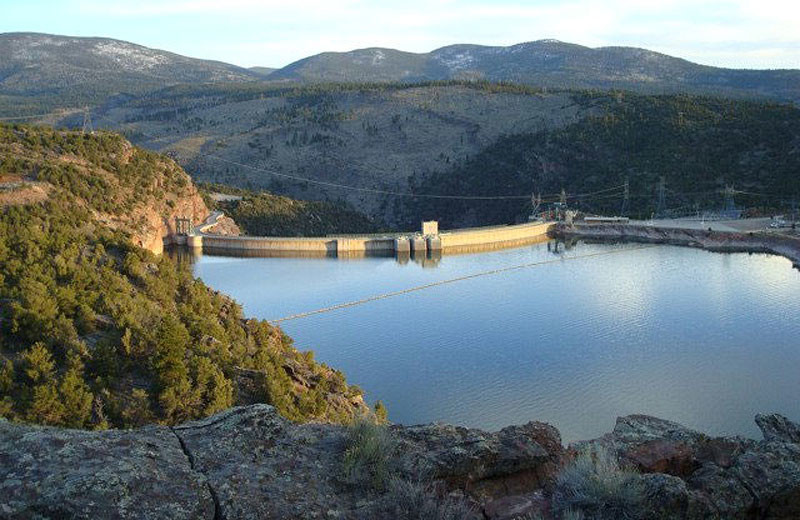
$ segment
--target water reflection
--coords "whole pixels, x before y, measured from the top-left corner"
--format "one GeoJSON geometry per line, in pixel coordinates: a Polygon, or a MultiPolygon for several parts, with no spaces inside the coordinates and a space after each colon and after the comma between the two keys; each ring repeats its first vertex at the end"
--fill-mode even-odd
{"type": "Polygon", "coordinates": [[[350,381],[364,388],[369,400],[382,399],[396,422],[415,423],[437,420],[491,429],[535,419],[557,424],[566,440],[593,437],[611,429],[615,416],[647,412],[716,434],[758,435],[752,420],[754,413],[776,411],[800,419],[800,344],[800,275],[785,258],[756,254],[722,254],[669,246],[613,245],[556,242],[478,254],[414,258],[366,258],[344,262],[329,258],[236,258],[205,255],[195,260],[194,272],[213,287],[237,298],[248,315],[271,319],[479,272],[525,264],[540,265],[446,285],[281,325],[301,349],[315,349],[317,358],[344,371],[350,381]],[[555,253],[563,259],[598,253],[612,254],[552,263],[555,253]]]}

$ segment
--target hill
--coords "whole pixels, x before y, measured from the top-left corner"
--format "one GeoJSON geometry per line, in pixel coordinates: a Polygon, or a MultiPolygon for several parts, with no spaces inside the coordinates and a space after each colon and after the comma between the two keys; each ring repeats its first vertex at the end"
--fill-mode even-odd
{"type": "MultiPolygon", "coordinates": [[[[591,212],[618,214],[622,208],[622,189],[609,189],[629,181],[630,197],[628,214],[649,218],[658,208],[657,187],[663,177],[666,187],[663,207],[680,215],[702,210],[723,209],[723,189],[730,184],[737,189],[736,200],[738,206],[766,212],[785,210],[800,199],[800,110],[792,106],[677,95],[663,96],[589,93],[573,96],[588,116],[561,128],[503,136],[470,159],[411,181],[411,191],[423,193],[502,194],[537,192],[554,201],[563,188],[572,207],[591,212]]],[[[532,209],[529,201],[413,200],[409,203],[394,206],[410,225],[421,218],[438,218],[446,228],[467,225],[508,223],[525,219],[532,209]]]]}
{"type": "Polygon", "coordinates": [[[261,192],[214,184],[200,186],[214,209],[222,210],[237,223],[244,234],[254,236],[324,236],[330,234],[357,234],[378,232],[380,226],[363,214],[354,210],[343,203],[298,200],[265,192],[261,192]],[[213,200],[212,195],[219,194],[235,195],[236,199],[213,200]]]}
{"type": "Polygon", "coordinates": [[[757,97],[797,103],[800,99],[800,70],[744,70],[709,67],[644,49],[627,47],[592,48],[551,40],[542,40],[501,47],[462,44],[443,47],[427,53],[411,53],[393,49],[370,48],[344,52],[327,52],[308,57],[278,69],[263,67],[244,68],[220,62],[192,58],[123,41],[106,38],[84,38],[34,33],[1,33],[0,38],[0,116],[27,115],[59,109],[72,110],[104,102],[115,103],[169,86],[252,82],[293,83],[329,83],[420,82],[462,80],[512,83],[550,89],[622,89],[645,93],[670,93],[683,92],[743,98],[757,97]]]}
{"type": "Polygon", "coordinates": [[[260,401],[272,403],[284,416],[294,419],[344,420],[365,407],[357,389],[346,384],[342,374],[313,361],[312,353],[299,353],[281,330],[264,322],[245,318],[239,305],[194,279],[188,265],[154,254],[135,244],[136,238],[148,225],[146,214],[168,221],[184,212],[187,196],[201,218],[207,211],[186,173],[170,159],[134,147],[118,135],[102,132],[93,135],[25,126],[0,126],[0,391],[0,415],[14,420],[82,428],[129,427],[154,422],[169,424],[209,415],[238,403],[260,401]]]}
{"type": "Polygon", "coordinates": [[[265,78],[269,76],[273,72],[278,69],[267,67],[255,66],[253,67],[249,67],[248,71],[249,70],[265,78]]]}
{"type": "Polygon", "coordinates": [[[390,200],[383,192],[407,192],[409,178],[441,169],[458,160],[474,156],[503,135],[559,127],[583,117],[585,109],[573,101],[571,92],[548,92],[526,87],[480,83],[447,82],[420,84],[347,84],[295,86],[249,85],[206,87],[179,86],[108,107],[94,115],[97,122],[123,131],[134,142],[175,156],[198,180],[265,190],[294,198],[336,201],[342,199],[354,208],[390,225],[395,224],[390,200]]]}
{"type": "Polygon", "coordinates": [[[123,41],[106,38],[88,38],[32,33],[1,33],[0,38],[0,103],[13,106],[16,114],[24,114],[26,108],[45,109],[94,105],[114,95],[135,95],[180,83],[205,83],[255,81],[261,78],[259,74],[240,67],[220,62],[190,58],[165,51],[150,48],[123,41]]]}
{"type": "MultiPolygon", "coordinates": [[[[448,225],[473,225],[506,222],[526,216],[531,207],[527,200],[498,203],[443,201],[434,196],[485,196],[559,193],[562,188],[575,195],[620,185],[629,176],[633,197],[631,209],[649,216],[655,199],[655,185],[663,174],[669,189],[680,193],[706,192],[705,196],[668,200],[670,207],[700,204],[703,209],[719,208],[721,196],[713,192],[732,182],[737,188],[785,198],[792,195],[797,156],[797,107],[772,103],[686,95],[642,95],[623,92],[559,91],[481,82],[443,82],[420,84],[362,84],[309,85],[295,88],[255,85],[208,88],[176,87],[110,108],[102,114],[103,121],[122,130],[135,142],[172,154],[199,179],[260,189],[301,199],[344,200],[358,210],[393,227],[417,227],[419,217],[439,217],[448,225]]],[[[619,193],[597,209],[618,212],[619,193]]],[[[739,200],[751,206],[763,204],[752,197],[739,200]]]]}
{"type": "Polygon", "coordinates": [[[552,40],[540,40],[503,47],[462,44],[443,47],[427,53],[417,54],[392,49],[372,48],[343,52],[327,52],[305,58],[271,73],[268,78],[318,82],[412,82],[459,79],[510,82],[548,88],[623,89],[647,93],[687,92],[742,97],[765,97],[796,102],[800,101],[800,70],[741,70],[710,67],[640,48],[626,47],[607,47],[593,48],[552,40]]]}

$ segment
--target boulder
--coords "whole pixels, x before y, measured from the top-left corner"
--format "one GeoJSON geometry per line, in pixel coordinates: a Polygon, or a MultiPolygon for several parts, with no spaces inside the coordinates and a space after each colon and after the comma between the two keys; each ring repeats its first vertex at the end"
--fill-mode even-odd
{"type": "Polygon", "coordinates": [[[233,408],[208,418],[175,427],[175,431],[192,457],[195,469],[205,475],[214,491],[220,518],[227,519],[354,518],[358,499],[363,498],[341,483],[341,461],[344,445],[344,433],[342,428],[319,424],[296,425],[281,417],[271,405],[257,404],[249,406],[233,408]]]}
{"type": "Polygon", "coordinates": [[[401,444],[401,451],[403,455],[403,473],[411,477],[427,474],[432,478],[445,480],[450,486],[467,489],[475,497],[483,500],[527,492],[551,485],[557,472],[563,464],[565,453],[558,431],[552,426],[538,422],[530,422],[524,425],[507,427],[498,432],[490,433],[479,430],[448,425],[434,424],[407,427],[395,426],[392,430],[401,444]]]}
{"type": "Polygon", "coordinates": [[[550,512],[550,502],[542,490],[524,495],[512,495],[489,501],[484,505],[483,510],[484,516],[489,520],[511,520],[542,517],[550,512]]]}
{"type": "Polygon", "coordinates": [[[760,429],[766,441],[777,441],[791,443],[800,443],[800,426],[781,415],[777,414],[772,414],[766,415],[758,414],[755,418],[756,423],[760,429]]]}
{"type": "Polygon", "coordinates": [[[685,443],[662,439],[654,439],[635,446],[624,452],[624,457],[642,472],[647,473],[660,473],[682,477],[690,475],[695,469],[694,457],[692,448],[685,443]]]}
{"type": "Polygon", "coordinates": [[[214,519],[214,504],[205,476],[194,471],[175,434],[168,427],[149,427],[131,431],[110,431],[94,432],[15,424],[0,419],[0,518],[141,519],[214,519]]]}

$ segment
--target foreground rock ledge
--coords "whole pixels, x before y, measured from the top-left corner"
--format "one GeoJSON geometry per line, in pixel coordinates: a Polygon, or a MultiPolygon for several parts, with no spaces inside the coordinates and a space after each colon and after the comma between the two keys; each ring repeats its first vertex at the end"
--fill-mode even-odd
{"type": "MultiPolygon", "coordinates": [[[[284,419],[268,404],[233,408],[203,420],[174,427],[148,427],[133,431],[92,432],[14,424],[0,419],[0,518],[185,519],[376,518],[378,496],[342,483],[341,462],[345,431],[341,426],[318,424],[297,425],[284,419]]],[[[738,438],[712,438],[672,422],[641,415],[619,418],[614,431],[587,444],[603,444],[625,462],[647,474],[648,510],[663,518],[800,518],[800,428],[779,415],[756,416],[766,440],[760,441],[738,438]]],[[[493,519],[508,519],[536,512],[548,517],[548,499],[556,474],[580,444],[565,450],[555,427],[534,422],[493,433],[445,425],[391,426],[399,445],[400,472],[411,479],[423,472],[475,503],[477,514],[493,519]]]]}

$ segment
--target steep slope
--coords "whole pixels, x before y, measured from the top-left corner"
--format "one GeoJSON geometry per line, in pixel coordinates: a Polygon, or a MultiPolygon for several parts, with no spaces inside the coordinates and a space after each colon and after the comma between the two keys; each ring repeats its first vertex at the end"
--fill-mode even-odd
{"type": "Polygon", "coordinates": [[[302,59],[272,73],[269,79],[289,79],[318,82],[420,81],[459,79],[474,79],[515,82],[542,87],[571,88],[627,89],[650,93],[680,92],[709,93],[740,97],[760,96],[797,102],[800,98],[800,70],[737,70],[705,66],[644,49],[627,47],[603,47],[595,49],[553,40],[540,40],[503,47],[472,45],[454,45],[441,48],[426,54],[417,54],[388,49],[371,48],[339,53],[328,52],[302,59]]]}
{"type": "MultiPolygon", "coordinates": [[[[465,196],[525,195],[530,193],[557,194],[564,188],[571,194],[590,192],[622,184],[626,175],[631,180],[632,210],[649,215],[654,209],[655,185],[663,174],[669,189],[681,193],[707,192],[701,196],[669,196],[669,207],[699,205],[703,209],[718,208],[722,195],[713,192],[732,182],[739,189],[791,197],[781,186],[794,187],[797,155],[797,108],[785,105],[697,96],[542,90],[519,86],[474,82],[446,82],[425,84],[311,85],[296,88],[249,86],[201,89],[180,86],[112,108],[102,114],[103,121],[123,130],[137,143],[173,154],[200,179],[253,188],[304,199],[346,200],[350,205],[391,226],[416,228],[419,217],[443,218],[448,226],[508,222],[528,215],[529,201],[459,202],[406,194],[465,196]]],[[[595,205],[596,211],[619,211],[620,203],[607,192],[606,205],[595,205]]],[[[763,207],[766,201],[747,196],[738,202],[763,207]]]]}
{"type": "Polygon", "coordinates": [[[6,194],[0,207],[0,416],[23,421],[83,428],[127,427],[154,422],[169,424],[214,413],[238,402],[267,401],[291,419],[345,420],[364,407],[358,389],[347,385],[341,373],[314,362],[312,354],[295,351],[289,338],[266,322],[245,319],[240,306],[194,279],[188,264],[157,256],[134,244],[142,230],[148,230],[148,213],[161,217],[179,212],[188,197],[190,207],[204,215],[206,209],[185,172],[167,158],[134,147],[115,133],[89,135],[34,127],[0,126],[0,190],[6,194]],[[28,189],[28,197],[13,196],[28,189]]]}
{"type": "MultiPolygon", "coordinates": [[[[622,189],[603,191],[629,180],[631,197],[628,210],[634,215],[649,217],[657,208],[657,186],[663,176],[665,183],[665,209],[682,214],[723,208],[723,188],[730,184],[739,190],[735,200],[740,206],[768,211],[787,210],[793,199],[800,200],[800,109],[791,106],[687,96],[647,96],[617,93],[576,95],[574,99],[586,109],[593,107],[593,114],[563,128],[503,136],[471,159],[415,179],[412,190],[425,193],[460,193],[470,195],[486,194],[490,189],[499,194],[534,192],[550,195],[566,190],[571,206],[588,211],[616,214],[621,210],[622,189]]],[[[421,218],[437,218],[447,227],[463,225],[506,223],[526,218],[532,208],[529,201],[412,201],[394,206],[410,224],[421,218]]]]}
{"type": "Polygon", "coordinates": [[[23,105],[34,101],[59,107],[70,107],[95,104],[113,94],[136,94],[178,83],[232,82],[260,80],[258,73],[220,62],[189,58],[168,52],[108,38],[87,38],[31,33],[1,33],[0,38],[0,95],[23,105]]]}
{"type": "Polygon", "coordinates": [[[356,211],[344,204],[327,202],[298,200],[268,193],[210,184],[201,187],[216,209],[222,210],[237,223],[244,234],[254,236],[324,236],[330,234],[372,233],[378,231],[379,226],[365,215],[356,211]],[[212,196],[217,196],[218,200],[214,201],[212,196]],[[231,194],[235,197],[223,197],[231,194]]]}
{"type": "Polygon", "coordinates": [[[108,108],[94,117],[100,123],[122,131],[138,144],[174,155],[199,180],[262,189],[299,199],[344,200],[355,208],[392,226],[393,213],[382,191],[408,191],[408,178],[443,168],[457,160],[474,156],[502,135],[562,127],[583,117],[585,110],[573,101],[569,92],[547,92],[519,86],[453,82],[437,84],[309,85],[293,88],[257,85],[215,87],[176,87],[108,108]]]}

